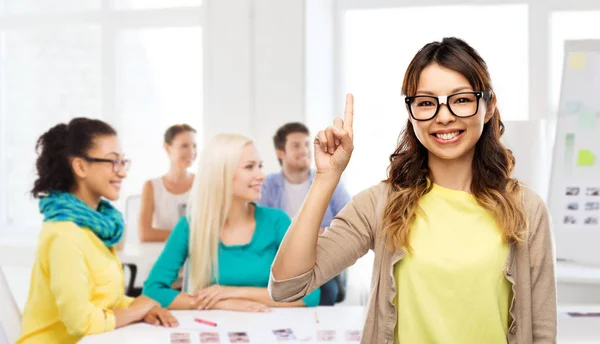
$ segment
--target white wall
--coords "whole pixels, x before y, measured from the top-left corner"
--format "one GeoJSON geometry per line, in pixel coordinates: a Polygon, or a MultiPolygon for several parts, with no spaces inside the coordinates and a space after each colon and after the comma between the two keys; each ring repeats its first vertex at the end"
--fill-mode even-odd
{"type": "Polygon", "coordinates": [[[278,127],[287,122],[294,121],[305,122],[304,29],[304,0],[256,0],[252,1],[214,0],[207,5],[207,49],[209,53],[205,67],[207,75],[204,135],[207,139],[222,131],[234,131],[249,135],[254,138],[265,162],[265,171],[270,172],[279,169],[272,143],[272,137],[278,127]]]}
{"type": "Polygon", "coordinates": [[[547,144],[549,140],[547,136],[547,129],[548,123],[544,120],[532,120],[528,121],[505,121],[505,132],[502,138],[503,143],[514,153],[516,163],[513,176],[518,179],[546,200],[548,195],[550,174],[549,172],[551,155],[552,153],[547,144]]]}

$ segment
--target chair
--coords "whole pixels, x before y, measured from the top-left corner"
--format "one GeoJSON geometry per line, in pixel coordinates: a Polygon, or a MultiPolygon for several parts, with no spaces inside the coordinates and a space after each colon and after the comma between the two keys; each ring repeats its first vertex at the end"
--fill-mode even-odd
{"type": "Polygon", "coordinates": [[[340,303],[344,301],[346,297],[347,279],[348,270],[344,270],[341,274],[335,277],[335,279],[338,285],[338,294],[337,298],[335,302],[340,303]]]}
{"type": "Polygon", "coordinates": [[[139,243],[138,229],[139,219],[139,215],[141,207],[141,195],[131,195],[126,198],[125,213],[125,234],[124,243],[139,243]]]}
{"type": "MultiPolygon", "coordinates": [[[[124,244],[139,243],[138,228],[139,218],[138,218],[141,206],[141,195],[132,195],[127,197],[125,208],[125,231],[124,244]]],[[[141,289],[135,287],[135,282],[137,275],[138,268],[136,264],[124,262],[122,265],[124,270],[129,270],[129,275],[127,280],[125,294],[134,297],[141,295],[141,289]]]]}
{"type": "Polygon", "coordinates": [[[13,267],[32,268],[35,257],[35,249],[30,246],[16,245],[0,243],[0,305],[2,305],[2,311],[0,311],[0,343],[15,343],[21,333],[21,312],[9,285],[3,267],[13,267]]]}
{"type": "Polygon", "coordinates": [[[3,327],[1,325],[0,327],[0,344],[10,344],[8,340],[7,334],[4,331],[3,327]]]}
{"type": "Polygon", "coordinates": [[[134,264],[128,263],[124,263],[122,264],[123,270],[124,270],[128,269],[130,273],[129,274],[129,278],[127,283],[125,287],[125,295],[135,297],[140,295],[141,293],[141,289],[138,293],[138,288],[135,287],[135,281],[137,274],[137,266],[134,264]]]}

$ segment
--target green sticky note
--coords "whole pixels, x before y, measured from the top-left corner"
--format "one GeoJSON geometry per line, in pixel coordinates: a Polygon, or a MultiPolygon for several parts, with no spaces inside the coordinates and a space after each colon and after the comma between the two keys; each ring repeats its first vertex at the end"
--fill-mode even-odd
{"type": "Polygon", "coordinates": [[[590,112],[580,112],[578,116],[578,127],[584,129],[593,129],[595,126],[596,117],[594,113],[590,112]]]}
{"type": "Polygon", "coordinates": [[[572,53],[569,57],[568,64],[568,68],[572,70],[581,70],[585,69],[586,62],[586,58],[585,53],[572,53]]]}
{"type": "Polygon", "coordinates": [[[593,153],[588,149],[581,149],[578,151],[577,162],[577,166],[593,166],[594,164],[595,157],[593,153]]]}

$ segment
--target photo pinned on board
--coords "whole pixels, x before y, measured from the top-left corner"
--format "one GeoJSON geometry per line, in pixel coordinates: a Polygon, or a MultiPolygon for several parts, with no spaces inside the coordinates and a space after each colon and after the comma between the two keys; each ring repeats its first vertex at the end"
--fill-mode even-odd
{"type": "Polygon", "coordinates": [[[569,203],[568,203],[566,208],[568,209],[566,210],[570,210],[577,211],[579,208],[579,204],[576,202],[571,202],[569,203]]]}
{"type": "Polygon", "coordinates": [[[579,187],[566,187],[566,192],[564,193],[568,196],[575,196],[579,195],[580,189],[579,187]]]}
{"type": "Polygon", "coordinates": [[[200,343],[205,344],[217,344],[221,343],[220,341],[220,337],[218,332],[201,332],[199,338],[200,336],[200,343]]]}
{"type": "Polygon", "coordinates": [[[321,342],[332,342],[337,340],[336,337],[336,331],[332,330],[319,330],[317,333],[317,340],[321,342]]]}
{"type": "Polygon", "coordinates": [[[600,210],[600,202],[586,202],[585,205],[585,210],[588,211],[596,211],[600,210]]]}
{"type": "Polygon", "coordinates": [[[287,329],[276,329],[272,331],[275,336],[277,340],[296,340],[296,338],[293,332],[290,328],[285,328],[287,329]]]}
{"type": "Polygon", "coordinates": [[[600,196],[600,187],[587,187],[586,192],[586,196],[600,196]]]}
{"type": "Polygon", "coordinates": [[[577,221],[575,217],[571,215],[566,215],[563,220],[563,224],[573,225],[577,223],[577,221]]]}
{"type": "Polygon", "coordinates": [[[587,217],[586,219],[585,217],[584,224],[587,225],[598,225],[598,218],[596,217],[587,217]]]}
{"type": "Polygon", "coordinates": [[[170,334],[170,343],[173,344],[191,344],[191,338],[190,333],[174,332],[170,334]]]}
{"type": "Polygon", "coordinates": [[[361,338],[361,331],[359,330],[347,330],[346,333],[346,341],[353,342],[360,342],[361,338]]]}
{"type": "Polygon", "coordinates": [[[229,332],[228,335],[230,343],[250,343],[250,339],[247,333],[245,332],[229,332]]]}

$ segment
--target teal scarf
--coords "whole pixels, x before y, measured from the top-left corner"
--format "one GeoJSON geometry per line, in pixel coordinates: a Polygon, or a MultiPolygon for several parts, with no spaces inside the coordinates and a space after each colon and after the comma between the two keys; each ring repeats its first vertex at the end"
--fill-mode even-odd
{"type": "Polygon", "coordinates": [[[52,192],[47,196],[39,200],[39,210],[44,216],[44,222],[57,222],[66,221],[73,222],[80,227],[90,229],[108,248],[116,245],[122,238],[124,230],[124,222],[122,214],[107,201],[101,199],[97,210],[92,209],[85,203],[76,197],[72,193],[64,192],[52,192]]]}

